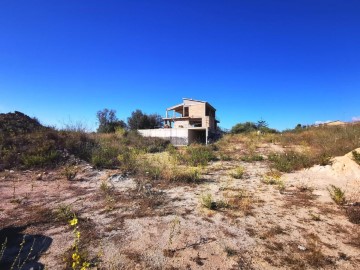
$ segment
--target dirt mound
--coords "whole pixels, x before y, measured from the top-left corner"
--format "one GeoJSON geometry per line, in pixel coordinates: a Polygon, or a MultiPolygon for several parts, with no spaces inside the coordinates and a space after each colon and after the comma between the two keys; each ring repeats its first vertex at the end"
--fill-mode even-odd
{"type": "Polygon", "coordinates": [[[30,117],[20,112],[16,111],[13,113],[0,114],[0,133],[5,134],[21,134],[35,131],[43,128],[45,127],[41,125],[37,119],[33,118],[30,117]]]}
{"type": "MultiPolygon", "coordinates": [[[[333,164],[325,166],[316,165],[308,169],[306,169],[285,175],[284,177],[289,185],[293,185],[297,186],[306,185],[315,189],[315,193],[320,196],[318,200],[330,202],[331,200],[327,189],[331,185],[337,186],[346,192],[347,196],[356,200],[360,193],[360,165],[356,163],[353,159],[352,151],[343,156],[335,157],[331,160],[333,164]]],[[[360,147],[354,150],[360,153],[360,147]]]]}
{"type": "MultiPolygon", "coordinates": [[[[335,173],[348,176],[349,177],[360,177],[360,165],[358,164],[354,161],[352,151],[347,154],[343,156],[333,158],[332,161],[332,165],[331,167],[334,172],[335,173]]],[[[360,153],[360,148],[353,150],[360,153]]]]}

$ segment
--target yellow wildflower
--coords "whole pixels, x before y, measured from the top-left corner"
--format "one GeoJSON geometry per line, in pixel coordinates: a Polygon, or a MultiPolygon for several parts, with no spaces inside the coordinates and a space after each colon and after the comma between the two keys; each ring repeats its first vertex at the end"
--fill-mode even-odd
{"type": "Polygon", "coordinates": [[[71,226],[75,226],[78,222],[78,220],[75,216],[73,219],[69,221],[69,223],[71,226]]]}
{"type": "Polygon", "coordinates": [[[73,261],[78,262],[80,260],[80,256],[76,253],[73,253],[72,256],[73,261]]]}

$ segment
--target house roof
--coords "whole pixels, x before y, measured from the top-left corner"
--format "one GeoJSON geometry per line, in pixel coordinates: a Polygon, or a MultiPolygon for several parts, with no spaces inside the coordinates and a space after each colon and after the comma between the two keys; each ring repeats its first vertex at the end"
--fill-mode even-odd
{"type": "Polygon", "coordinates": [[[183,98],[183,100],[184,102],[180,104],[172,106],[172,107],[167,108],[168,112],[170,110],[175,110],[185,105],[185,100],[190,101],[201,103],[204,103],[210,107],[215,111],[217,110],[211,105],[207,102],[206,101],[202,101],[189,98],[183,98]]]}

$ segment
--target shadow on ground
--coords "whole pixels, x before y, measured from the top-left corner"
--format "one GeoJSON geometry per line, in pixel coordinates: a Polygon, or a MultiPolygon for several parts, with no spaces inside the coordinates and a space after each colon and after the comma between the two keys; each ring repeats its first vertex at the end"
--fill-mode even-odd
{"type": "Polygon", "coordinates": [[[40,257],[50,246],[52,242],[52,238],[42,235],[31,235],[21,233],[26,229],[26,225],[21,227],[7,227],[0,230],[0,269],[11,269],[16,270],[20,269],[25,270],[34,269],[32,270],[44,269],[44,265],[38,262],[40,257]]]}

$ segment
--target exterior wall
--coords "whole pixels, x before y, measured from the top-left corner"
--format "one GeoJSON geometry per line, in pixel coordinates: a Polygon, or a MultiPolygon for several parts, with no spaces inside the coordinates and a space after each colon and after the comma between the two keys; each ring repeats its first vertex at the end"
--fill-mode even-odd
{"type": "Polygon", "coordinates": [[[215,121],[214,117],[206,116],[204,118],[203,116],[202,123],[203,121],[202,126],[205,127],[206,127],[210,129],[211,130],[215,130],[215,121]]]}
{"type": "Polygon", "coordinates": [[[189,140],[188,139],[189,135],[189,131],[188,129],[180,128],[165,128],[163,129],[146,129],[138,130],[138,131],[142,136],[147,137],[155,137],[162,138],[168,140],[174,145],[188,145],[189,140]]]}
{"type": "Polygon", "coordinates": [[[197,103],[199,104],[189,106],[189,116],[194,118],[198,117],[198,118],[206,116],[205,115],[205,104],[203,103],[197,103]]]}
{"type": "Polygon", "coordinates": [[[175,121],[174,122],[174,128],[181,128],[180,126],[182,126],[182,128],[187,128],[190,127],[189,122],[189,120],[177,120],[175,121]]]}

